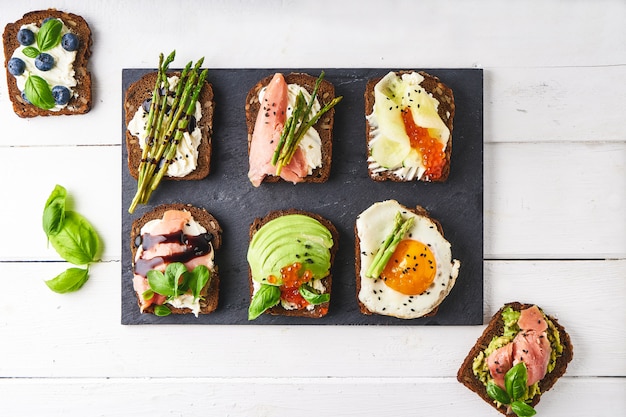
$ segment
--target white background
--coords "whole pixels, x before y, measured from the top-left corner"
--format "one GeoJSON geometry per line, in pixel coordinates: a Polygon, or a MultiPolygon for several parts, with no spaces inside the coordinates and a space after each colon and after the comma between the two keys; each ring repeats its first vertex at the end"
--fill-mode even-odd
{"type": "Polygon", "coordinates": [[[85,116],[21,119],[12,112],[4,77],[0,83],[0,186],[2,190],[0,257],[0,416],[200,416],[328,416],[500,415],[456,380],[457,368],[485,326],[442,327],[246,326],[120,326],[121,222],[121,68],[154,67],[158,53],[176,49],[178,64],[204,56],[208,68],[305,67],[484,68],[484,258],[484,322],[506,301],[534,302],[559,319],[571,336],[576,352],[566,374],[536,407],[540,416],[616,416],[626,411],[626,145],[626,3],[622,1],[310,1],[121,1],[2,1],[1,28],[26,12],[52,7],[82,15],[93,30],[93,110],[85,116]],[[53,294],[43,283],[67,267],[46,244],[40,221],[44,201],[58,182],[73,196],[74,209],[89,218],[106,242],[102,261],[92,267],[90,281],[77,294],[53,294]]]}

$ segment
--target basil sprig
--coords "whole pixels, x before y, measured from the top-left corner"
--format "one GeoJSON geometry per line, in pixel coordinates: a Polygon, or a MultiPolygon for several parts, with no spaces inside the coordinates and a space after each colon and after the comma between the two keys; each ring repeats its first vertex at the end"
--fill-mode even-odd
{"type": "Polygon", "coordinates": [[[486,388],[488,394],[491,398],[500,403],[506,405],[510,405],[512,411],[519,417],[530,417],[536,414],[535,409],[520,399],[526,394],[527,386],[527,369],[524,362],[520,362],[509,370],[505,375],[505,391],[501,388],[493,381],[489,381],[486,388]]]}
{"type": "Polygon", "coordinates": [[[61,42],[62,36],[61,34],[63,25],[59,19],[50,19],[43,24],[36,35],[36,40],[37,48],[30,46],[26,47],[22,51],[28,58],[35,58],[42,52],[44,52],[54,48],[61,42]]]}
{"type": "Polygon", "coordinates": [[[280,301],[281,292],[279,287],[277,286],[265,284],[261,284],[260,288],[254,295],[250,304],[248,312],[248,320],[253,320],[260,316],[264,312],[268,309],[278,304],[280,301]]]}
{"type": "Polygon", "coordinates": [[[89,264],[95,262],[101,247],[99,236],[91,224],[83,216],[66,208],[67,193],[66,189],[57,184],[45,204],[42,219],[42,226],[49,242],[62,258],[75,265],[86,265],[86,268],[70,268],[56,277],[45,282],[50,289],[58,293],[72,292],[81,288],[88,279],[89,264]]]}
{"type": "Polygon", "coordinates": [[[50,87],[47,81],[36,75],[29,75],[26,81],[24,89],[24,93],[29,102],[36,106],[46,110],[53,108],[56,104],[50,87]]]}
{"type": "Polygon", "coordinates": [[[330,293],[321,293],[317,290],[311,286],[305,283],[300,286],[298,290],[301,296],[309,303],[313,305],[317,305],[331,301],[330,300],[330,293]]]}
{"type": "MultiPolygon", "coordinates": [[[[190,272],[183,263],[177,262],[173,262],[166,267],[165,273],[157,270],[149,270],[147,274],[148,283],[151,289],[143,293],[143,299],[150,299],[157,293],[167,297],[166,301],[190,291],[194,298],[194,302],[200,298],[200,294],[202,290],[210,281],[210,270],[204,265],[198,265],[190,272]]],[[[171,312],[168,307],[164,305],[155,306],[155,315],[160,316],[168,316],[171,312]]]]}

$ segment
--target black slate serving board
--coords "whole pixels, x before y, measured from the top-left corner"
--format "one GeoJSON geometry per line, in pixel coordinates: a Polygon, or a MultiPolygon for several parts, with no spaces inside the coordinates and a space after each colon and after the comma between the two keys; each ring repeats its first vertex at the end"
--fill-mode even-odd
{"type": "MultiPolygon", "coordinates": [[[[386,74],[390,69],[325,69],[326,79],[335,85],[336,95],[345,97],[336,108],[331,176],[328,182],[321,184],[264,183],[255,189],[247,179],[248,161],[244,105],[247,92],[260,79],[276,72],[306,72],[317,77],[322,69],[209,69],[208,81],[213,85],[216,103],[211,171],[206,179],[198,181],[163,181],[147,206],[139,206],[131,216],[127,210],[136,190],[136,182],[130,175],[126,162],[124,114],[122,114],[122,229],[121,324],[218,324],[287,325],[296,324],[319,325],[480,325],[483,319],[483,73],[481,69],[423,69],[439,78],[454,91],[456,107],[450,177],[446,183],[378,183],[369,179],[367,172],[365,135],[364,90],[368,79],[386,74]],[[368,316],[360,314],[356,300],[354,257],[354,225],[357,215],[375,202],[393,198],[407,206],[421,205],[442,223],[446,239],[450,241],[454,258],[461,261],[460,273],[456,284],[434,317],[406,320],[374,315],[368,316]],[[132,221],[157,205],[167,203],[189,203],[206,209],[218,219],[223,229],[223,246],[216,256],[221,278],[219,307],[214,313],[196,318],[193,314],[161,317],[140,313],[132,287],[132,272],[129,236],[132,221]],[[271,210],[293,208],[317,212],[333,222],[339,233],[339,248],[333,268],[332,296],[328,315],[320,319],[313,319],[263,315],[250,323],[246,318],[249,302],[247,252],[249,227],[255,217],[261,217],[271,210]]],[[[122,100],[128,86],[151,69],[124,69],[122,73],[122,100]]]]}

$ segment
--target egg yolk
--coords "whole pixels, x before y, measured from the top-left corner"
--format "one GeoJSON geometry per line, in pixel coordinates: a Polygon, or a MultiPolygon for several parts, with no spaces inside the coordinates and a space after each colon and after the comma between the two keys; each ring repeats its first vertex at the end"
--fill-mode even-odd
{"type": "Polygon", "coordinates": [[[434,256],[429,247],[418,241],[410,239],[400,241],[393,254],[381,274],[381,277],[387,286],[405,295],[418,295],[424,292],[433,283],[436,272],[436,264],[434,256]]]}

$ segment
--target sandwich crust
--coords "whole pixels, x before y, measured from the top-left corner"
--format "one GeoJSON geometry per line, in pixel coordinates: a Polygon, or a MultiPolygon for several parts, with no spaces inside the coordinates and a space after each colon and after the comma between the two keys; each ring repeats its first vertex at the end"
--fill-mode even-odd
{"type": "MultiPolygon", "coordinates": [[[[332,148],[334,117],[335,108],[332,108],[321,117],[313,127],[319,133],[322,144],[322,162],[321,166],[313,170],[312,174],[305,177],[302,182],[321,183],[326,182],[330,175],[332,156],[332,148]]],[[[274,74],[271,74],[258,82],[248,93],[246,97],[245,109],[248,140],[248,153],[250,149],[250,146],[258,112],[261,106],[258,99],[260,90],[269,84],[274,74]]],[[[317,78],[305,73],[291,73],[283,75],[287,84],[297,84],[305,88],[309,93],[313,92],[317,78]]],[[[333,84],[325,79],[321,82],[317,95],[317,99],[322,107],[331,101],[335,98],[335,92],[333,84]]],[[[264,178],[263,182],[274,182],[285,181],[279,176],[269,175],[264,178]]]]}
{"type": "MultiPolygon", "coordinates": [[[[504,324],[502,317],[502,313],[506,307],[511,307],[514,311],[519,311],[533,306],[533,304],[525,304],[518,302],[511,302],[506,304],[494,315],[481,335],[464,360],[457,373],[457,380],[471,390],[478,394],[484,401],[488,403],[500,412],[506,415],[506,406],[497,407],[496,403],[488,395],[485,387],[481,381],[477,379],[473,372],[473,362],[480,352],[486,349],[492,339],[503,334],[504,324]]],[[[546,314],[546,316],[554,325],[558,331],[563,349],[562,355],[557,358],[555,368],[549,373],[538,383],[541,393],[534,396],[531,400],[530,405],[534,407],[539,402],[542,395],[551,388],[561,376],[565,373],[568,363],[573,359],[573,347],[569,336],[562,325],[558,323],[557,319],[546,314]]]]}
{"type": "MultiPolygon", "coordinates": [[[[202,118],[196,123],[201,132],[202,139],[198,148],[198,157],[197,166],[195,170],[183,177],[174,177],[164,176],[164,179],[173,180],[197,180],[205,178],[210,173],[214,111],[214,92],[211,84],[205,81],[198,100],[202,110],[202,118]]],[[[151,72],[144,75],[138,80],[130,85],[125,94],[124,107],[125,127],[129,124],[137,111],[145,100],[152,97],[158,73],[151,72]]],[[[128,168],[133,178],[137,179],[142,153],[138,138],[134,136],[126,128],[125,132],[126,144],[128,155],[128,168]]],[[[180,76],[180,72],[167,72],[168,76],[180,76]]]]}
{"type": "MultiPolygon", "coordinates": [[[[134,260],[138,247],[135,243],[136,239],[141,235],[141,228],[149,221],[162,218],[164,213],[169,210],[184,210],[190,212],[194,220],[203,226],[207,231],[213,235],[212,243],[214,252],[218,251],[222,243],[222,229],[218,221],[214,216],[204,209],[195,207],[189,204],[177,204],[166,204],[160,205],[133,221],[130,234],[130,248],[132,256],[134,270],[134,260]]],[[[201,294],[203,298],[200,301],[200,314],[208,314],[212,312],[217,308],[219,299],[219,289],[220,279],[217,263],[215,262],[214,269],[211,274],[211,279],[209,285],[202,290],[201,294]]],[[[191,314],[191,310],[184,308],[177,308],[169,306],[172,314],[191,314]]],[[[154,304],[144,310],[144,313],[154,314],[154,304]]],[[[138,306],[142,305],[136,293],[138,306]]]]}
{"type": "Polygon", "coordinates": [[[14,111],[19,117],[26,118],[40,116],[49,116],[83,114],[89,112],[92,103],[91,82],[91,76],[88,66],[88,62],[91,55],[92,38],[90,28],[84,18],[75,14],[52,9],[33,11],[24,14],[22,18],[5,26],[3,37],[3,42],[8,90],[8,94],[13,106],[14,111]],[[35,24],[40,27],[45,19],[50,17],[59,18],[79,39],[79,45],[73,65],[77,84],[74,88],[75,96],[71,97],[66,107],[56,111],[46,110],[25,102],[17,85],[16,79],[8,70],[8,64],[14,52],[20,45],[16,38],[21,26],[28,24],[35,24]]]}
{"type": "MultiPolygon", "coordinates": [[[[317,220],[329,230],[333,239],[333,245],[330,249],[330,260],[331,270],[328,276],[320,280],[321,282],[328,291],[326,292],[331,293],[332,285],[332,270],[336,253],[338,249],[338,241],[339,237],[338,232],[334,225],[328,220],[317,214],[297,209],[289,209],[285,210],[275,210],[270,212],[265,216],[261,218],[255,218],[250,226],[249,235],[250,241],[255,233],[264,225],[272,220],[286,215],[295,214],[302,214],[308,216],[317,220]]],[[[266,313],[273,315],[319,318],[326,315],[329,307],[329,302],[317,305],[311,310],[304,309],[298,310],[288,310],[284,308],[279,304],[267,310],[266,313]]],[[[249,265],[248,270],[249,293],[251,299],[254,292],[253,282],[251,269],[249,265]]]]}
{"type": "MultiPolygon", "coordinates": [[[[453,127],[453,123],[455,112],[455,104],[453,92],[449,87],[442,83],[438,77],[429,74],[423,71],[405,70],[393,71],[398,75],[407,74],[418,72],[424,79],[421,84],[424,89],[431,94],[439,102],[438,111],[439,116],[450,131],[450,136],[447,143],[445,151],[445,163],[441,177],[437,179],[427,180],[433,182],[445,182],[449,176],[450,170],[450,160],[452,148],[453,127]]],[[[375,100],[374,91],[375,85],[384,77],[379,77],[368,80],[364,96],[365,104],[365,116],[370,115],[373,111],[375,100]]],[[[399,177],[391,171],[386,171],[374,172],[368,166],[368,173],[371,179],[375,181],[381,181],[408,182],[408,180],[399,177]]],[[[369,156],[369,143],[372,137],[372,127],[366,119],[366,155],[369,156]]]]}

